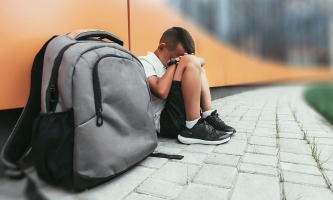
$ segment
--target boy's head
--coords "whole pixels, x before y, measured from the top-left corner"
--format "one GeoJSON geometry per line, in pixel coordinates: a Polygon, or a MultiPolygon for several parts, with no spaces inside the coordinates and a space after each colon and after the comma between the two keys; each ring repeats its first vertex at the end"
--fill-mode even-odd
{"type": "Polygon", "coordinates": [[[167,29],[163,34],[160,40],[158,48],[156,53],[157,53],[159,58],[164,65],[166,65],[167,61],[171,58],[173,58],[184,55],[184,53],[186,53],[190,54],[195,53],[195,45],[193,40],[191,36],[187,30],[183,28],[179,27],[174,27],[167,29]]]}

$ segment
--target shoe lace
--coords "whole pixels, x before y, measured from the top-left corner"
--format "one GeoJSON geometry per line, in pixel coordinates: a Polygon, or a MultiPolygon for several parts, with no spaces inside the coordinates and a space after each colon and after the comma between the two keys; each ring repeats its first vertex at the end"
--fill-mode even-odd
{"type": "Polygon", "coordinates": [[[218,134],[215,129],[211,126],[209,124],[205,123],[206,127],[209,131],[210,132],[210,136],[215,139],[218,138],[218,134]]]}
{"type": "Polygon", "coordinates": [[[217,121],[220,123],[224,123],[223,124],[225,123],[219,118],[219,115],[216,110],[213,112],[212,112],[211,116],[213,116],[216,120],[217,121]]]}

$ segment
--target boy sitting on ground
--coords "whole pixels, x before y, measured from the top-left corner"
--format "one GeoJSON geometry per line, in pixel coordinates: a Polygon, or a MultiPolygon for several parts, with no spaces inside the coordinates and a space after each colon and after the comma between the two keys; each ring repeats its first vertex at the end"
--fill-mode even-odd
{"type": "Polygon", "coordinates": [[[188,31],[180,27],[172,27],[164,32],[157,48],[154,52],[148,52],[147,56],[143,56],[139,57],[144,67],[148,82],[152,95],[152,103],[156,128],[157,132],[165,136],[173,138],[177,137],[180,142],[187,144],[199,143],[202,144],[221,144],[230,140],[230,135],[236,132],[234,128],[228,126],[219,118],[216,110],[212,110],[210,91],[205,71],[202,67],[205,63],[203,59],[195,56],[195,45],[193,40],[188,31]],[[203,112],[201,117],[200,109],[203,112]]]}

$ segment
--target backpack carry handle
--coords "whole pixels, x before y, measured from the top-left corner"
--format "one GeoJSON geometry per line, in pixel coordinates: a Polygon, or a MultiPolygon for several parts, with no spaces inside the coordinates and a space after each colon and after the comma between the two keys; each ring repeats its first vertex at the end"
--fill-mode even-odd
{"type": "Polygon", "coordinates": [[[79,30],[69,33],[68,35],[74,39],[80,41],[78,40],[83,40],[92,37],[98,37],[102,39],[106,38],[107,39],[116,43],[122,46],[123,46],[123,41],[118,37],[113,34],[106,31],[101,30],[89,29],[85,29],[83,30],[79,30]]]}

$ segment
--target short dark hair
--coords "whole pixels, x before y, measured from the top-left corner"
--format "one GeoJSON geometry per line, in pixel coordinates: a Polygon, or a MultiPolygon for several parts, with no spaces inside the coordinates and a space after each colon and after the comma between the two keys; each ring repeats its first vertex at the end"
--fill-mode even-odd
{"type": "Polygon", "coordinates": [[[163,34],[160,40],[160,44],[162,42],[166,43],[167,49],[170,51],[172,51],[176,49],[179,43],[180,44],[181,44],[185,51],[189,54],[195,53],[195,45],[192,37],[189,32],[185,29],[180,27],[174,27],[167,29],[163,34]]]}

